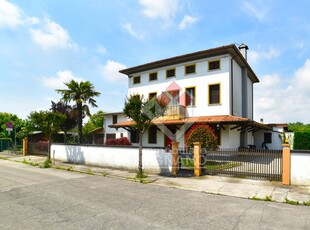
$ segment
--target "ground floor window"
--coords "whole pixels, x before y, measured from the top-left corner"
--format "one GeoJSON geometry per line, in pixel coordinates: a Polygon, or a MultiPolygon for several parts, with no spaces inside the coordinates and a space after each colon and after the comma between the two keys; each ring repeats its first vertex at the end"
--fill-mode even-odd
{"type": "Polygon", "coordinates": [[[114,133],[107,133],[106,136],[107,141],[109,139],[115,139],[116,138],[116,134],[114,133]]]}
{"type": "Polygon", "coordinates": [[[130,139],[131,143],[139,143],[139,133],[135,130],[131,130],[130,133],[130,139]]]}
{"type": "Polygon", "coordinates": [[[151,144],[156,144],[157,142],[157,128],[156,126],[152,126],[149,128],[148,137],[148,143],[151,144]]]}

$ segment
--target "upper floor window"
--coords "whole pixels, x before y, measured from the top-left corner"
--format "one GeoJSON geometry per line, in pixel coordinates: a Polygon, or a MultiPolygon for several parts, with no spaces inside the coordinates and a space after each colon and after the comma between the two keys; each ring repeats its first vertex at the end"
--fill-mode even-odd
{"type": "Polygon", "coordinates": [[[191,74],[196,72],[196,65],[194,64],[189,65],[185,66],[185,74],[191,74]]]}
{"type": "Polygon", "coordinates": [[[190,87],[192,88],[186,88],[186,106],[195,106],[195,87],[190,87]]]}
{"type": "Polygon", "coordinates": [[[212,61],[209,61],[208,64],[208,69],[211,70],[215,70],[220,69],[220,60],[216,60],[212,61]]]}
{"type": "Polygon", "coordinates": [[[155,73],[150,73],[149,76],[149,81],[157,80],[157,72],[153,72],[155,73]]]}
{"type": "Polygon", "coordinates": [[[169,69],[167,70],[166,71],[166,78],[175,77],[175,69],[169,69]]]}
{"type": "Polygon", "coordinates": [[[209,104],[220,104],[220,84],[212,84],[214,85],[209,85],[209,104]]]}
{"type": "Polygon", "coordinates": [[[133,79],[133,84],[137,84],[141,82],[141,76],[134,76],[133,79]]]}
{"type": "Polygon", "coordinates": [[[117,115],[113,115],[113,119],[112,117],[113,121],[113,124],[116,124],[118,122],[117,115]]]}
{"type": "Polygon", "coordinates": [[[155,92],[153,93],[149,93],[149,95],[148,99],[151,100],[154,98],[155,100],[157,96],[157,93],[155,92]]]}

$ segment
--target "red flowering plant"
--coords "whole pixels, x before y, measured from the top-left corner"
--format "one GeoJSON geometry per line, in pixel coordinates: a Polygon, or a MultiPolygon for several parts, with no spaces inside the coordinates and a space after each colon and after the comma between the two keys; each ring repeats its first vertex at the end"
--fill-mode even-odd
{"type": "Polygon", "coordinates": [[[205,124],[197,124],[192,126],[185,136],[185,140],[186,146],[192,148],[194,142],[200,142],[202,148],[204,148],[207,150],[216,150],[217,146],[217,136],[211,127],[205,124]]]}

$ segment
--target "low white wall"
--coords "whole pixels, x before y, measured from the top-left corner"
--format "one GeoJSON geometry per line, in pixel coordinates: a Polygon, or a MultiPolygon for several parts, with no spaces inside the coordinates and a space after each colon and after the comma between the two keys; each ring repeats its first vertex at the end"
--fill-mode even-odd
{"type": "MultiPolygon", "coordinates": [[[[51,144],[51,158],[56,160],[60,160],[66,162],[82,164],[88,164],[92,165],[105,166],[117,168],[122,168],[132,170],[138,170],[138,148],[128,147],[116,147],[94,146],[65,145],[60,144],[51,144]]],[[[171,166],[172,160],[171,151],[167,153],[165,149],[151,148],[144,148],[142,154],[143,152],[143,169],[147,172],[160,173],[164,173],[171,172],[171,166]]]]}
{"type": "Polygon", "coordinates": [[[294,185],[310,185],[310,152],[301,152],[295,151],[297,152],[291,152],[291,184],[294,185]]]}

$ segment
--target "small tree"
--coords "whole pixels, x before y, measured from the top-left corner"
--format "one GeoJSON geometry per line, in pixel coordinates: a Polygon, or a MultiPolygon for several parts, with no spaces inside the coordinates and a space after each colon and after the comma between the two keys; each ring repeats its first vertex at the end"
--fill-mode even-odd
{"type": "Polygon", "coordinates": [[[215,150],[217,146],[217,137],[215,133],[212,129],[212,128],[205,124],[195,124],[197,125],[193,125],[190,130],[186,133],[185,140],[187,146],[189,147],[193,147],[193,143],[196,142],[200,142],[202,148],[206,148],[208,150],[215,150]]]}
{"type": "Polygon", "coordinates": [[[76,109],[66,103],[61,101],[56,103],[52,101],[51,100],[52,105],[50,110],[53,112],[57,112],[65,115],[66,117],[66,118],[65,122],[61,125],[61,129],[64,133],[64,143],[67,143],[67,132],[73,129],[77,124],[77,114],[76,109]]]}
{"type": "Polygon", "coordinates": [[[48,157],[50,160],[50,144],[52,140],[52,135],[58,133],[61,129],[60,130],[61,125],[65,122],[66,118],[67,117],[63,114],[55,112],[45,111],[41,111],[37,112],[31,112],[29,116],[29,118],[38,130],[42,131],[48,140],[49,141],[48,150],[48,157]]]}
{"type": "Polygon", "coordinates": [[[144,98],[139,95],[132,95],[125,100],[125,105],[123,111],[126,116],[134,121],[132,129],[136,130],[139,134],[139,154],[138,177],[142,177],[143,173],[142,166],[142,137],[144,133],[150,126],[153,119],[157,117],[162,116],[165,110],[165,106],[166,106],[164,102],[154,98],[150,100],[144,100],[144,98]]]}

